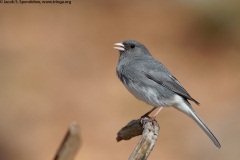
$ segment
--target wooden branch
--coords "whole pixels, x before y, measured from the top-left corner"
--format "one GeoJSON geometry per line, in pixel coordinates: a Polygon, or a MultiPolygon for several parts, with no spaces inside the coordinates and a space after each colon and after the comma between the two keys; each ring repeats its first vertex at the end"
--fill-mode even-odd
{"type": "Polygon", "coordinates": [[[80,147],[80,128],[77,122],[72,122],[62,143],[55,156],[54,160],[73,160],[73,159],[80,147]]]}
{"type": "Polygon", "coordinates": [[[150,154],[152,150],[157,139],[159,130],[160,128],[156,120],[152,121],[151,121],[149,117],[143,117],[137,120],[134,120],[130,122],[118,132],[117,137],[118,138],[116,138],[118,142],[122,140],[127,140],[131,139],[131,138],[142,134],[142,135],[137,145],[131,155],[129,159],[130,160],[146,160],[150,154]]]}

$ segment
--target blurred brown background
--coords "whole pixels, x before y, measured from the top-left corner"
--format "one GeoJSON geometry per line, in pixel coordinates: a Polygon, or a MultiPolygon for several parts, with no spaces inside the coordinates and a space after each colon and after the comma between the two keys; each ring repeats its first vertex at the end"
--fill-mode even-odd
{"type": "Polygon", "coordinates": [[[239,1],[183,1],[178,0],[169,2],[152,0],[148,1],[114,1],[110,0],[94,1],[80,1],[72,0],[72,4],[25,5],[15,4],[0,4],[0,129],[0,159],[7,160],[17,159],[21,160],[32,159],[37,160],[52,159],[62,140],[69,124],[74,120],[80,123],[83,143],[76,159],[94,160],[105,159],[123,160],[129,157],[139,138],[135,138],[129,141],[117,143],[115,139],[117,131],[129,121],[138,118],[150,109],[151,107],[137,100],[126,90],[117,77],[115,71],[119,53],[113,49],[113,44],[128,39],[138,40],[147,46],[155,58],[161,61],[178,79],[194,98],[200,102],[201,106],[192,105],[196,111],[216,136],[222,145],[222,149],[217,149],[210,140],[192,120],[174,109],[165,109],[156,117],[161,127],[157,143],[149,159],[193,159],[197,160],[208,159],[240,159],[239,147],[240,143],[240,106],[239,102],[240,94],[240,5],[239,1]]]}

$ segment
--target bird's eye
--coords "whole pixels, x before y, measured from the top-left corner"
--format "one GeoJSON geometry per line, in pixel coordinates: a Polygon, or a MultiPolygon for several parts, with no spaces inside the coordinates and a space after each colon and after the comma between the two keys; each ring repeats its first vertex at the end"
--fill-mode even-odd
{"type": "Polygon", "coordinates": [[[135,48],[135,45],[133,44],[132,43],[130,47],[132,48],[135,48]]]}

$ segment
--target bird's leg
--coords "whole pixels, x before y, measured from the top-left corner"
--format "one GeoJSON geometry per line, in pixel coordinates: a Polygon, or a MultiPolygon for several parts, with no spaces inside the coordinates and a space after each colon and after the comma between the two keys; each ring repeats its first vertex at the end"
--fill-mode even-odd
{"type": "Polygon", "coordinates": [[[158,114],[162,109],[164,107],[159,107],[159,108],[155,114],[154,113],[153,117],[151,117],[152,122],[158,114]]]}
{"type": "Polygon", "coordinates": [[[153,108],[142,116],[140,117],[146,117],[156,109],[158,107],[153,107],[153,108]]]}
{"type": "Polygon", "coordinates": [[[155,118],[162,109],[164,107],[159,107],[157,111],[153,116],[153,117],[150,118],[146,120],[144,120],[144,117],[146,117],[158,107],[155,107],[149,111],[141,117],[141,122],[142,124],[148,122],[153,122],[155,118]]]}

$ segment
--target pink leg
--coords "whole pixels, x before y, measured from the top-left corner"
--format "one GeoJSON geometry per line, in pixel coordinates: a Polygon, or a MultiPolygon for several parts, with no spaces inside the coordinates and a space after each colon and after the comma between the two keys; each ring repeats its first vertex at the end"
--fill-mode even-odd
{"type": "Polygon", "coordinates": [[[147,116],[154,111],[157,107],[155,107],[153,108],[145,114],[141,117],[146,117],[147,116]]]}
{"type": "Polygon", "coordinates": [[[162,109],[164,107],[159,107],[159,108],[155,114],[154,113],[153,117],[151,117],[152,122],[158,114],[162,109]]]}

